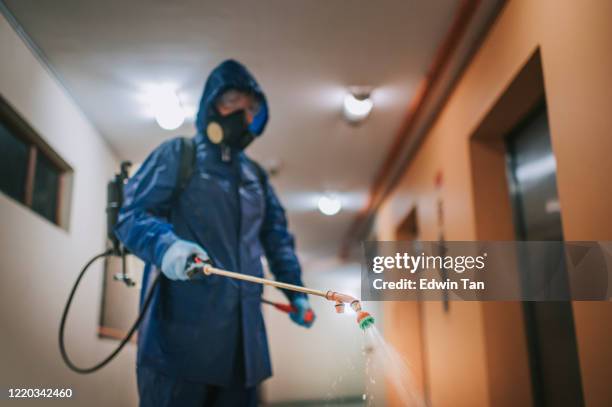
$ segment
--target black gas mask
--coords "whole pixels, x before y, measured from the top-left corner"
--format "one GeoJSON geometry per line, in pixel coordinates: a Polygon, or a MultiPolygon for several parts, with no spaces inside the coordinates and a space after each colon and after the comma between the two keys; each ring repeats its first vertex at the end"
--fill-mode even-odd
{"type": "Polygon", "coordinates": [[[250,130],[245,111],[242,109],[235,111],[229,115],[223,116],[213,109],[213,113],[209,116],[206,131],[208,139],[214,144],[229,146],[234,149],[243,150],[254,140],[255,136],[250,130]]]}

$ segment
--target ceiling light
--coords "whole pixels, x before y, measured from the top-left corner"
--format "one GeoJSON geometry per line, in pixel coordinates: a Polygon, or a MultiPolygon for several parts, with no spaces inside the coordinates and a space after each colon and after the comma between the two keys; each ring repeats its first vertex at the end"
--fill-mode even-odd
{"type": "Polygon", "coordinates": [[[319,198],[318,203],[318,207],[320,212],[328,216],[332,216],[336,214],[341,210],[342,206],[341,201],[337,197],[327,194],[329,195],[324,195],[319,198]]]}
{"type": "Polygon", "coordinates": [[[370,113],[373,107],[373,103],[369,92],[350,92],[344,96],[343,111],[344,115],[347,120],[352,123],[357,123],[363,121],[370,113]]]}
{"type": "Polygon", "coordinates": [[[147,98],[158,125],[165,130],[174,130],[181,126],[185,120],[186,114],[174,89],[169,85],[159,85],[150,88],[147,93],[147,98]]]}

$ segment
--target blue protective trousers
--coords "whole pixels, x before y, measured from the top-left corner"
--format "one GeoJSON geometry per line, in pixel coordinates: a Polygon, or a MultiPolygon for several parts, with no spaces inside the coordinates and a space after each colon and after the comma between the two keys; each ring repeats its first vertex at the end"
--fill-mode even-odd
{"type": "Polygon", "coordinates": [[[247,388],[241,387],[219,387],[167,376],[151,368],[144,366],[137,366],[138,387],[140,399],[139,407],[257,407],[257,392],[255,386],[247,388]]]}

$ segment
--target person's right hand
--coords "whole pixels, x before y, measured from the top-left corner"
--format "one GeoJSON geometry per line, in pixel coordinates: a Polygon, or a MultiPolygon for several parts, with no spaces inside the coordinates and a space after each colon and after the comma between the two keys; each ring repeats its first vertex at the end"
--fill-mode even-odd
{"type": "Polygon", "coordinates": [[[196,244],[185,240],[176,240],[166,251],[162,259],[162,263],[161,270],[168,279],[175,280],[179,280],[183,281],[189,279],[186,268],[188,260],[194,255],[205,261],[209,260],[209,257],[205,250],[196,244]]]}

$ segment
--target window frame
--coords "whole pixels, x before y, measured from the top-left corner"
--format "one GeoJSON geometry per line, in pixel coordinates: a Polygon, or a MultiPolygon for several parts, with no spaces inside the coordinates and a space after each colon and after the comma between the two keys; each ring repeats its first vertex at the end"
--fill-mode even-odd
{"type": "Polygon", "coordinates": [[[0,121],[10,130],[12,135],[19,139],[28,145],[28,153],[26,167],[26,171],[24,195],[19,202],[40,216],[56,225],[67,229],[67,219],[62,219],[62,214],[67,212],[63,211],[67,206],[68,195],[66,189],[68,182],[68,178],[72,175],[73,171],[72,167],[54,151],[34,129],[29,124],[10,104],[0,93],[0,121]],[[32,207],[36,173],[36,165],[39,154],[46,158],[57,172],[59,176],[57,188],[55,192],[55,213],[53,219],[49,219],[36,211],[32,207]]]}

